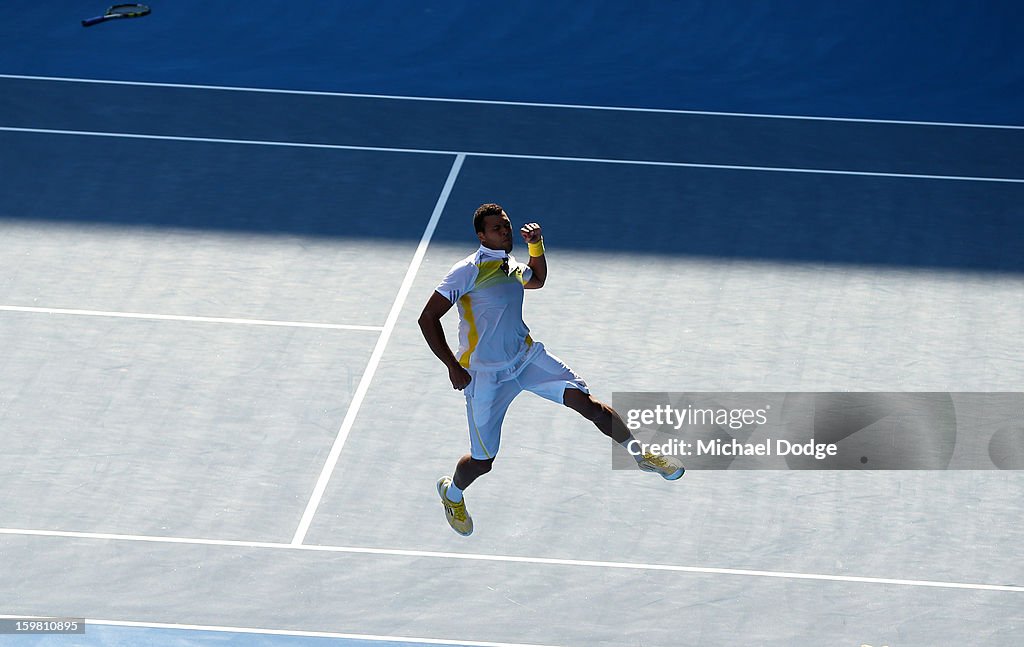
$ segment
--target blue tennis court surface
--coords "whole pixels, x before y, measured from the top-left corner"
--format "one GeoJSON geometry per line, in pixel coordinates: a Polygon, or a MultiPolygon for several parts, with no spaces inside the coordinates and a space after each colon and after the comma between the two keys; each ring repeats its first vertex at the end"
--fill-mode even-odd
{"type": "Polygon", "coordinates": [[[203,646],[226,647],[421,647],[425,645],[454,644],[450,643],[397,641],[387,640],[367,640],[337,636],[289,635],[249,631],[243,632],[232,631],[228,629],[206,630],[175,628],[138,627],[89,624],[85,635],[19,636],[16,644],[34,647],[68,647],[76,645],[101,645],[105,647],[180,647],[203,646]]]}
{"type": "Polygon", "coordinates": [[[153,16],[132,22],[81,29],[79,19],[93,14],[92,7],[68,0],[58,0],[0,25],[5,73],[69,77],[348,92],[391,95],[821,116],[1024,125],[1021,95],[1024,78],[1024,27],[1018,2],[994,0],[967,6],[954,0],[910,0],[890,4],[860,0],[838,4],[799,0],[776,4],[739,0],[726,7],[703,1],[580,4],[572,0],[502,4],[454,0],[448,2],[364,1],[297,6],[284,0],[248,2],[245,12],[211,12],[207,3],[193,0],[152,1],[153,16]]]}
{"type": "MultiPolygon", "coordinates": [[[[84,635],[0,637],[0,645],[101,647],[137,645],[615,647],[680,645],[1021,645],[1024,637],[1020,471],[691,471],[676,483],[612,468],[607,440],[565,408],[523,395],[509,410],[496,468],[467,492],[477,531],[464,539],[448,529],[433,484],[467,447],[464,405],[415,323],[425,300],[453,263],[477,247],[469,216],[480,202],[500,201],[515,222],[541,222],[551,271],[548,284],[525,299],[531,334],[573,367],[603,401],[615,392],[1024,391],[1024,33],[1014,3],[786,4],[641,3],[637,5],[332,3],[311,21],[282,2],[253,3],[243,16],[207,16],[187,1],[153,5],[152,16],[81,29],[82,4],[55,2],[0,25],[7,47],[0,59],[0,431],[0,615],[91,618],[84,635]]],[[[1024,437],[1010,424],[1000,438],[1024,437]]]]}

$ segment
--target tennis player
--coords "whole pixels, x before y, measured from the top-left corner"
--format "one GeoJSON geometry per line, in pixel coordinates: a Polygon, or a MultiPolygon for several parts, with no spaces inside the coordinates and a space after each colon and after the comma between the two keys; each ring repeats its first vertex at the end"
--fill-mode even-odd
{"type": "Polygon", "coordinates": [[[436,484],[450,527],[463,536],[473,533],[473,521],[468,513],[463,492],[476,478],[490,471],[499,447],[502,422],[512,399],[525,390],[579,412],[602,432],[627,449],[642,470],[657,473],[671,481],[683,476],[684,468],[675,458],[642,452],[619,415],[610,406],[593,398],[585,381],[531,337],[522,317],[524,290],[544,287],[547,271],[541,225],[529,222],[519,230],[529,249],[529,263],[519,263],[510,253],[513,248],[512,222],[499,204],[490,203],[479,206],[472,220],[481,246],[472,254],[454,265],[427,302],[418,321],[430,350],[446,365],[452,386],[465,394],[471,452],[458,460],[453,477],[443,476],[436,484]],[[457,303],[459,315],[459,349],[453,354],[445,338],[440,319],[457,303]]]}

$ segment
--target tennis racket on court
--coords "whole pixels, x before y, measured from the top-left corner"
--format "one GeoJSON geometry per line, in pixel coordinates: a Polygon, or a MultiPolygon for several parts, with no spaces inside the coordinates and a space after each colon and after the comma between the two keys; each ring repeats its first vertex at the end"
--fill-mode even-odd
{"type": "Polygon", "coordinates": [[[145,16],[149,14],[151,10],[148,6],[142,4],[132,3],[126,4],[117,4],[109,7],[103,15],[83,20],[82,21],[82,26],[87,27],[110,20],[128,18],[135,18],[145,16]]]}

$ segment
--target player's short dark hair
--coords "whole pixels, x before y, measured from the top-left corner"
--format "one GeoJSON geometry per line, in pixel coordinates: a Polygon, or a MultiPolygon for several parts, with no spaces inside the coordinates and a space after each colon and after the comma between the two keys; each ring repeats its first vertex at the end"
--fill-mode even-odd
{"type": "Polygon", "coordinates": [[[488,216],[501,216],[504,210],[499,204],[493,203],[485,203],[476,209],[473,220],[474,226],[476,232],[484,232],[484,219],[488,216]]]}

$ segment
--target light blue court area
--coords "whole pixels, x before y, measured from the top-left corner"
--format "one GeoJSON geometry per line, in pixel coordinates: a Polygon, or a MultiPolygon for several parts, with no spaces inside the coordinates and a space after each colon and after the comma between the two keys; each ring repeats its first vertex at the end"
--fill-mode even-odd
{"type": "Polygon", "coordinates": [[[442,645],[457,645],[467,647],[487,647],[495,643],[488,643],[427,641],[391,640],[381,637],[366,639],[334,634],[313,635],[314,632],[283,632],[267,633],[256,630],[234,631],[226,628],[213,630],[205,629],[104,625],[87,623],[85,635],[22,636],[15,638],[6,637],[9,643],[21,647],[422,647],[442,645]]]}

